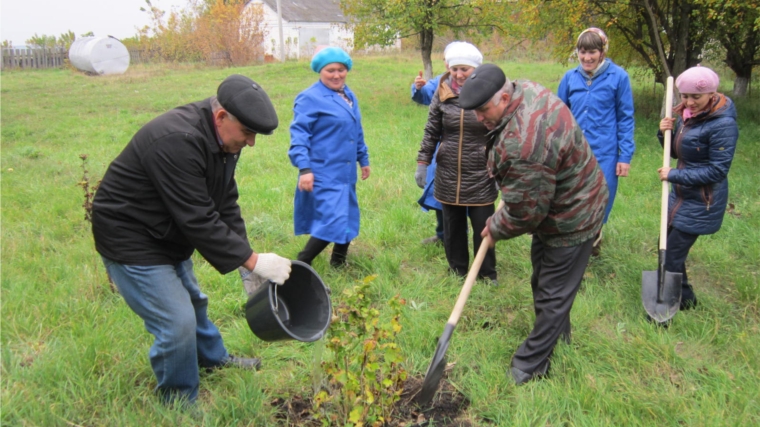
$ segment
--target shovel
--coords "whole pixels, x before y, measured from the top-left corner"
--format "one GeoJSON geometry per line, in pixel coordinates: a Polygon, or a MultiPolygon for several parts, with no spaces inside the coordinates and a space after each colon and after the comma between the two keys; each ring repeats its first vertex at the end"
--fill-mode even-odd
{"type": "MultiPolygon", "coordinates": [[[[657,271],[643,271],[642,278],[642,300],[645,310],[652,319],[659,323],[664,323],[671,319],[679,309],[681,297],[682,273],[676,273],[665,270],[667,231],[668,199],[668,181],[662,181],[662,193],[658,260],[659,266],[657,271]]],[[[666,118],[672,118],[673,83],[673,78],[668,76],[666,88],[666,118]]],[[[664,133],[663,166],[667,168],[670,164],[671,142],[672,132],[668,131],[664,133]]]]}
{"type": "MultiPolygon", "coordinates": [[[[438,387],[443,374],[446,363],[445,356],[450,340],[471,290],[491,242],[490,236],[484,238],[481,243],[475,258],[471,266],[462,289],[459,295],[454,308],[440,337],[432,360],[425,375],[422,387],[416,398],[416,402],[420,405],[425,405],[431,401],[438,387]]],[[[504,207],[504,203],[502,200],[496,209],[497,212],[504,207]]]]}

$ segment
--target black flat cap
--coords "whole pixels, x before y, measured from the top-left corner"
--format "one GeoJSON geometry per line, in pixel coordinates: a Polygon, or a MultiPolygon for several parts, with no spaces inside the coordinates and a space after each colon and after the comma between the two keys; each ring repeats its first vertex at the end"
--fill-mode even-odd
{"type": "Polygon", "coordinates": [[[505,75],[501,69],[494,64],[483,64],[475,69],[473,73],[468,77],[460,92],[459,101],[461,108],[467,110],[473,110],[482,106],[492,98],[499,90],[503,88],[507,80],[505,75]]]}
{"type": "Polygon", "coordinates": [[[278,119],[274,108],[267,94],[259,85],[249,78],[242,75],[235,74],[228,77],[219,85],[217,92],[217,99],[223,108],[234,116],[249,130],[258,134],[271,135],[278,125],[278,119]]]}

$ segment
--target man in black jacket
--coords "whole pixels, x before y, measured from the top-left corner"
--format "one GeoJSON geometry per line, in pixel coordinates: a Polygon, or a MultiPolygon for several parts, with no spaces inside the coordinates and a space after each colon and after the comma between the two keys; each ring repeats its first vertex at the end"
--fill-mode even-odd
{"type": "Polygon", "coordinates": [[[223,275],[240,267],[281,285],[290,275],[290,261],[272,253],[255,253],[249,244],[239,206],[234,171],[242,148],[255,145],[256,134],[270,135],[278,124],[276,113],[265,91],[249,78],[233,74],[221,83],[215,97],[176,108],[156,118],[141,128],[122,152],[110,165],[94,198],[92,220],[95,243],[110,276],[131,309],[143,319],[147,330],[156,337],[149,354],[158,383],[156,391],[168,403],[180,398],[194,403],[199,389],[199,367],[210,368],[232,365],[256,369],[260,366],[260,359],[235,357],[228,354],[218,330],[207,317],[208,297],[200,291],[189,256],[196,250],[223,275]]]}

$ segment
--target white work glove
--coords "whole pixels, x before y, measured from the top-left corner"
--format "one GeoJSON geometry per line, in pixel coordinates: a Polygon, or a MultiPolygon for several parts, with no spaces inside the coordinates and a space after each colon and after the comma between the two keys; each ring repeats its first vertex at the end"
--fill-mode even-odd
{"type": "Polygon", "coordinates": [[[279,256],[273,253],[264,253],[262,254],[258,254],[258,259],[252,272],[277,284],[283,284],[289,277],[291,270],[291,260],[279,256]]]}
{"type": "Polygon", "coordinates": [[[258,289],[266,285],[267,280],[256,274],[251,274],[252,272],[241,266],[238,270],[242,280],[244,289],[249,297],[258,292],[258,289]]]}
{"type": "Polygon", "coordinates": [[[416,183],[421,189],[425,188],[427,173],[427,165],[425,164],[419,163],[416,170],[415,175],[415,179],[416,183]]]}

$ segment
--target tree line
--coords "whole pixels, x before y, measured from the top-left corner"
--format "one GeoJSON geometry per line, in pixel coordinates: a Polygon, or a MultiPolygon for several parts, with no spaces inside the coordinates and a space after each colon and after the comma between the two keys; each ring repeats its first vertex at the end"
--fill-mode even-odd
{"type": "Polygon", "coordinates": [[[342,0],[340,4],[354,31],[356,47],[375,45],[389,46],[399,37],[417,37],[427,78],[433,77],[431,55],[434,39],[447,32],[478,42],[496,32],[513,40],[548,40],[554,48],[552,53],[557,60],[566,61],[574,51],[575,39],[582,29],[592,26],[603,28],[613,42],[615,59],[623,65],[642,65],[652,71],[657,81],[664,84],[668,76],[676,76],[708,55],[722,61],[735,73],[733,96],[746,96],[754,65],[760,65],[760,0],[454,0],[342,0]]]}
{"type": "MultiPolygon", "coordinates": [[[[348,25],[354,32],[354,47],[361,48],[375,45],[390,46],[399,38],[415,37],[418,41],[426,77],[434,75],[431,55],[435,38],[448,33],[476,42],[499,35],[505,51],[522,46],[521,41],[544,41],[553,47],[552,56],[559,61],[567,61],[574,49],[575,39],[582,29],[592,26],[600,27],[610,36],[614,58],[622,65],[643,65],[663,84],[668,76],[676,76],[707,58],[722,61],[735,73],[733,94],[740,97],[747,94],[754,66],[760,65],[760,0],[399,0],[341,0],[341,7],[350,21],[348,25]]],[[[140,8],[150,16],[150,24],[139,30],[136,36],[121,40],[127,47],[140,50],[144,59],[179,62],[190,61],[218,62],[221,54],[228,65],[244,65],[264,59],[263,5],[241,0],[190,0],[185,10],[165,12],[146,0],[146,7],[140,8]]],[[[26,44],[39,47],[69,47],[76,36],[70,31],[59,36],[33,36],[26,44]]],[[[5,40],[2,47],[10,47],[5,40]]]]}

